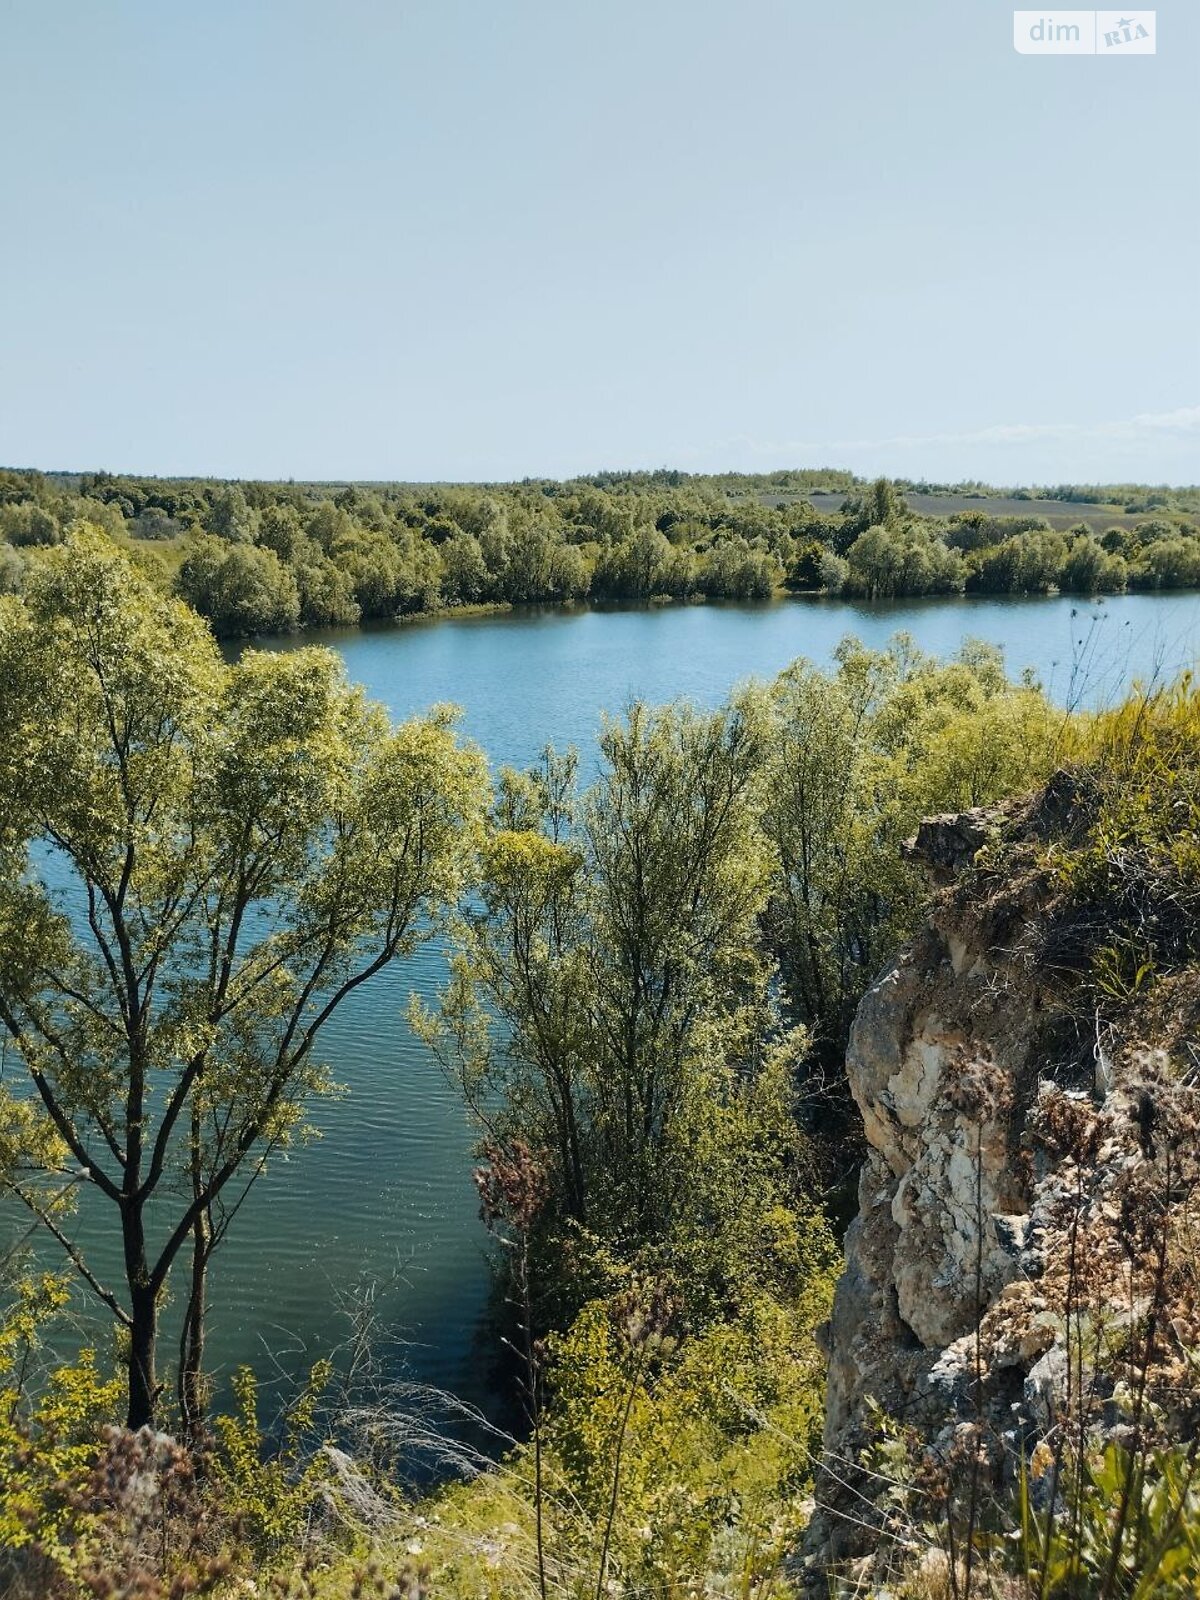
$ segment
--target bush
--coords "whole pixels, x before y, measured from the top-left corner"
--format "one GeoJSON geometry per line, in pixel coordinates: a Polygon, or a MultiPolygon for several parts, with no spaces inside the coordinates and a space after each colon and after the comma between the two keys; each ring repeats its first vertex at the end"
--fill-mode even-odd
{"type": "Polygon", "coordinates": [[[1059,587],[1066,592],[1083,594],[1118,593],[1126,586],[1127,566],[1121,555],[1108,552],[1091,536],[1082,536],[1074,541],[1059,574],[1059,587]]]}
{"type": "Polygon", "coordinates": [[[101,1377],[93,1350],[83,1350],[73,1363],[56,1365],[36,1384],[36,1361],[45,1327],[66,1305],[69,1293],[65,1280],[48,1275],[20,1282],[15,1299],[0,1321],[0,1573],[18,1571],[21,1558],[36,1569],[70,1571],[73,1561],[71,1546],[77,1504],[101,1451],[101,1428],[115,1412],[121,1397],[120,1381],[101,1377]]]}
{"type": "Polygon", "coordinates": [[[1133,562],[1129,574],[1129,586],[1140,589],[1168,589],[1200,587],[1200,539],[1177,536],[1168,536],[1157,540],[1143,549],[1133,562]]]}
{"type": "Polygon", "coordinates": [[[300,621],[300,594],[295,576],[270,549],[242,544],[226,544],[223,539],[204,539],[179,569],[178,586],[180,595],[210,622],[219,638],[290,630],[300,621]]]}
{"type": "Polygon", "coordinates": [[[846,553],[847,571],[843,586],[845,593],[873,599],[885,599],[903,595],[944,594],[961,590],[965,580],[965,567],[960,556],[951,550],[926,527],[916,522],[892,526],[880,525],[869,528],[856,538],[846,553]]]}

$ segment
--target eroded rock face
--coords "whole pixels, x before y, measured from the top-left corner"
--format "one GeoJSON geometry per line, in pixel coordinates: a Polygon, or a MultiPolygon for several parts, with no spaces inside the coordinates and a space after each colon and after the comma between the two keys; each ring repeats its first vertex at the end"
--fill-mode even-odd
{"type": "Polygon", "coordinates": [[[951,1447],[959,1428],[979,1426],[996,1445],[1002,1474],[1035,1439],[1061,1424],[1066,1367],[1063,1339],[1068,1227],[1094,1280],[1087,1287],[1100,1305],[1121,1304],[1121,1274],[1128,1270],[1129,1224],[1140,1191],[1156,1193],[1154,1138],[1144,1108],[1149,1083],[1162,1110],[1173,1091],[1164,1052],[1129,1047],[1118,1061],[1100,1042],[1078,1055],[1076,1078],[1048,1059],[1046,1022],[1060,1002],[1034,954],[1044,905],[996,872],[989,888],[971,864],[987,842],[994,812],[927,821],[907,849],[939,885],[922,935],[880,977],[861,1004],[849,1041],[846,1069],[870,1148],[860,1176],[858,1213],[846,1234],[844,1270],[825,1340],[829,1362],[824,1470],[808,1544],[815,1566],[873,1549],[868,1508],[873,1487],[860,1468],[863,1449],[877,1436],[879,1412],[910,1428],[935,1457],[951,1447]]]}
{"type": "Polygon", "coordinates": [[[997,1060],[990,1039],[980,1036],[960,1014],[958,987],[969,993],[985,983],[980,971],[961,979],[948,952],[933,970],[909,957],[896,964],[866,997],[852,1032],[848,1055],[849,1078],[871,1144],[891,1173],[886,1199],[896,1231],[890,1270],[900,1318],[926,1348],[948,1344],[975,1325],[979,1302],[988,1303],[1014,1275],[1010,1225],[1001,1233],[992,1219],[1025,1210],[1009,1133],[1012,1088],[1007,1067],[997,1060]],[[928,1003],[940,989],[951,1004],[944,1015],[928,1003]]]}
{"type": "MultiPolygon", "coordinates": [[[[982,1314],[1027,1275],[1033,1187],[1022,1143],[1021,1103],[1037,1073],[1030,1060],[1038,1017],[1037,998],[1023,977],[1021,1005],[984,921],[951,906],[944,895],[922,936],[882,974],[859,1008],[849,1041],[847,1071],[871,1150],[860,1177],[858,1215],[846,1234],[845,1264],[827,1337],[830,1366],[825,1445],[835,1475],[853,1474],[864,1442],[871,1435],[873,1405],[932,1436],[969,1408],[976,1327],[982,1314]]],[[[929,819],[906,849],[942,887],[967,868],[989,837],[990,814],[929,819]]],[[[834,1556],[856,1547],[853,1524],[832,1518],[814,1533],[834,1556]]],[[[1011,1355],[1034,1362],[1045,1352],[1045,1340],[1011,1337],[1011,1355]]],[[[836,1507],[840,1487],[831,1480],[824,1499],[836,1507]]],[[[1024,1375],[1013,1372],[1016,1393],[1024,1375]]]]}
{"type": "MultiPolygon", "coordinates": [[[[1003,999],[990,958],[961,926],[948,931],[933,926],[883,974],[861,1004],[851,1035],[847,1059],[849,1079],[872,1151],[860,1179],[859,1214],[846,1239],[846,1273],[839,1287],[829,1337],[832,1370],[826,1444],[837,1451],[844,1430],[858,1420],[866,1396],[910,1410],[929,1392],[929,1376],[943,1351],[975,1327],[980,1312],[1016,1277],[1030,1195],[1023,1182],[1018,1120],[1012,1116],[1017,1079],[1027,1069],[1028,1031],[1003,999]]],[[[982,843],[982,829],[951,818],[951,844],[939,849],[935,823],[925,824],[924,837],[939,861],[953,857],[965,835],[982,843]]],[[[931,1403],[941,1405],[944,1385],[935,1383],[931,1403]]]]}

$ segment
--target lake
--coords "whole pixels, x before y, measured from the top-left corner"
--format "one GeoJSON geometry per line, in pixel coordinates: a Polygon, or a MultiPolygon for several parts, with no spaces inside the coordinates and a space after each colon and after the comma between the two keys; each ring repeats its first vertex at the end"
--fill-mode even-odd
{"type": "MultiPolygon", "coordinates": [[[[1200,595],[1121,596],[1094,603],[1061,598],[913,601],[871,605],[808,599],[749,606],[718,605],[616,610],[541,611],[312,634],[258,642],[261,648],[289,650],[314,641],[329,644],[344,657],[348,674],[400,718],[444,700],[463,707],[463,728],[497,764],[531,762],[546,742],[579,746],[587,768],[601,717],[639,696],[655,702],[681,697],[712,706],[748,676],[770,677],[801,654],[824,665],[845,633],[877,646],[902,629],[930,653],[951,654],[970,636],[1002,646],[1011,672],[1031,668],[1061,704],[1099,704],[1116,699],[1133,680],[1169,679],[1200,656],[1200,595]]],[[[294,1374],[348,1334],[344,1307],[365,1299],[389,1340],[403,1341],[410,1375],[485,1405],[489,1397],[488,1363],[481,1337],[489,1290],[487,1250],[470,1175],[472,1135],[455,1094],[403,1020],[413,990],[432,1002],[443,973],[440,953],[428,949],[415,961],[380,977],[353,996],[326,1032],[326,1057],[348,1094],[317,1108],[322,1138],[274,1165],[248,1201],[213,1268],[210,1356],[225,1371],[241,1361],[294,1374]]]]}

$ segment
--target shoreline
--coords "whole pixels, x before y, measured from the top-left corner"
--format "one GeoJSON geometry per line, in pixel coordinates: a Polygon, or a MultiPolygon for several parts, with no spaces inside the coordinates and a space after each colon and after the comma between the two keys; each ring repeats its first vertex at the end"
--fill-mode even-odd
{"type": "Polygon", "coordinates": [[[683,597],[657,596],[644,600],[571,600],[526,602],[498,601],[452,606],[366,619],[341,625],[300,626],[283,632],[214,635],[220,645],[240,648],[253,647],[257,641],[279,640],[296,641],[309,636],[321,637],[384,633],[451,622],[483,621],[504,617],[519,619],[544,613],[553,615],[614,614],[708,608],[769,611],[783,604],[835,605],[872,611],[916,606],[1023,604],[1070,601],[1083,609],[1129,598],[1162,599],[1200,597],[1200,587],[1161,589],[1130,589],[1086,595],[1055,589],[1040,593],[989,592],[963,592],[880,597],[846,596],[819,589],[797,590],[779,588],[769,596],[745,599],[699,595],[683,597]]]}

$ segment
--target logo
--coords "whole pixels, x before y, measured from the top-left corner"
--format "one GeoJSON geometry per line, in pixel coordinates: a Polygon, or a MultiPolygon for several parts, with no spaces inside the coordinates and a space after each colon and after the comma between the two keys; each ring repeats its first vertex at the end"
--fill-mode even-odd
{"type": "Polygon", "coordinates": [[[1036,11],[1014,11],[1014,48],[1021,54],[1090,55],[1151,55],[1156,53],[1156,11],[1062,11],[1051,13],[1036,11]]]}
{"type": "Polygon", "coordinates": [[[1104,11],[1096,13],[1097,54],[1155,54],[1155,13],[1151,11],[1124,13],[1104,11]]]}

